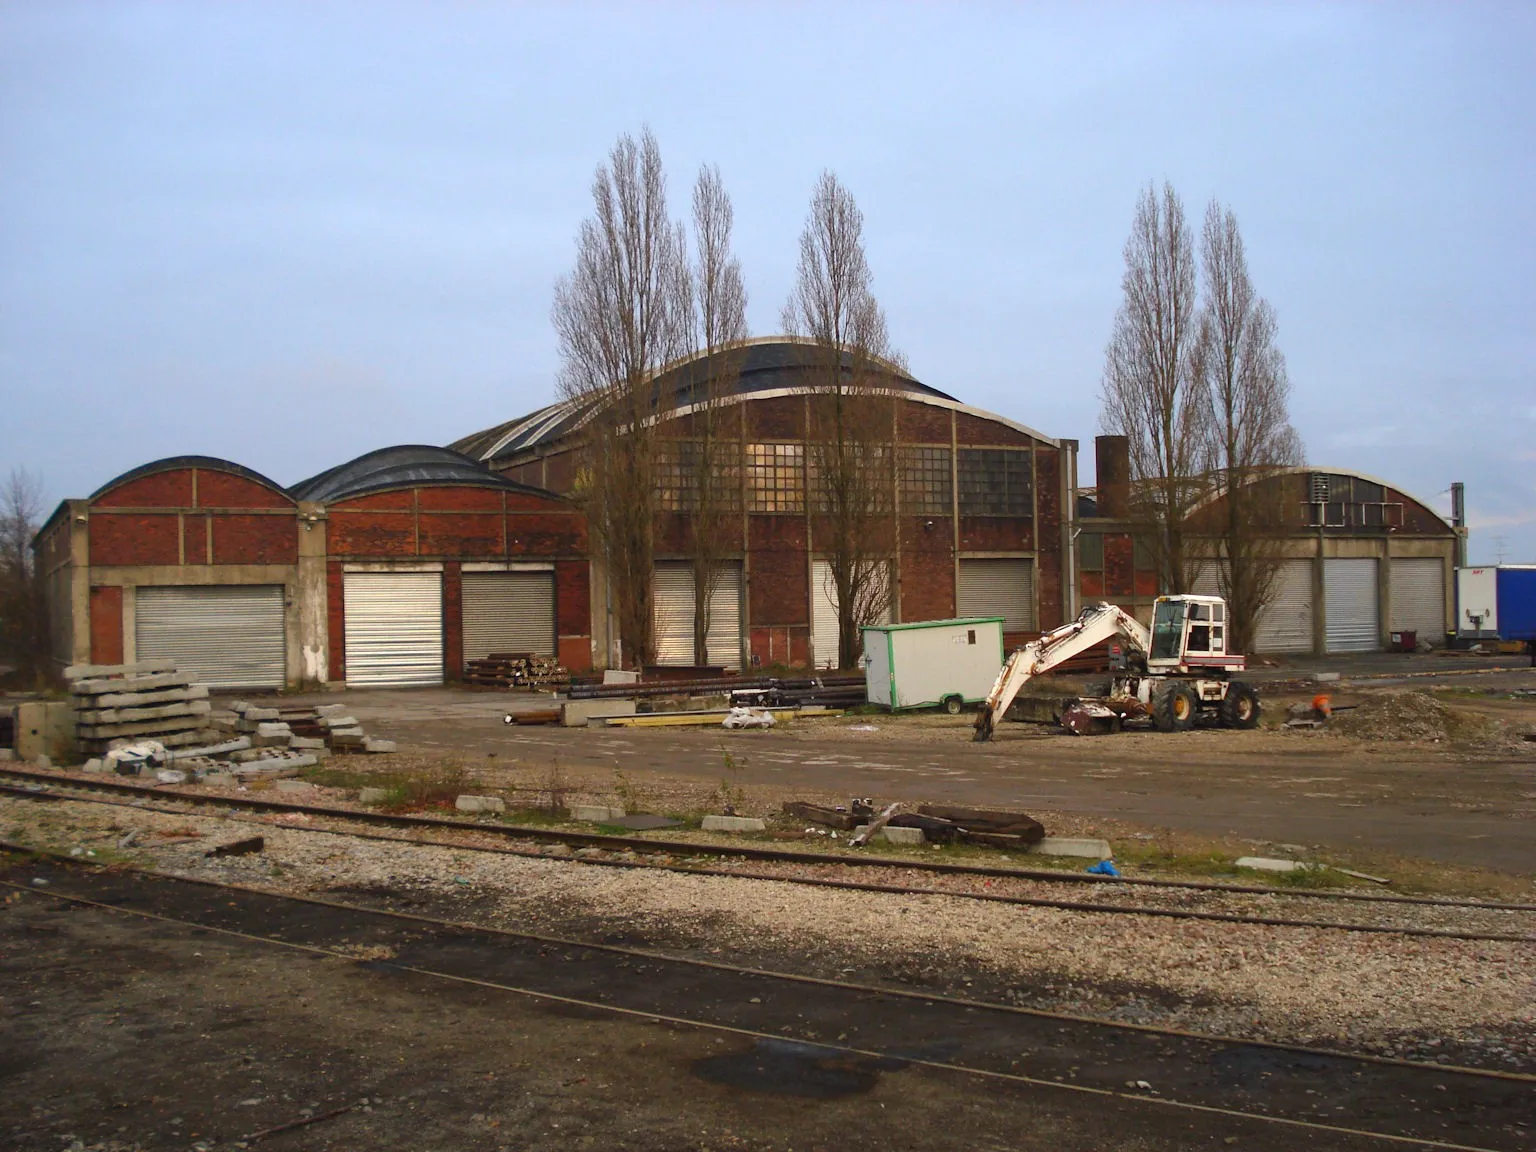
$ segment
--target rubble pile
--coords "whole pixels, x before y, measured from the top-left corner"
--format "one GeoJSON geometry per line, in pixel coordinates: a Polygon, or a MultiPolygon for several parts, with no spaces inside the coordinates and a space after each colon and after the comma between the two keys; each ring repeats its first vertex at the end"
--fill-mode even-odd
{"type": "Polygon", "coordinates": [[[1335,710],[1328,729],[1334,733],[1368,741],[1474,742],[1490,740],[1498,735],[1499,725],[1492,719],[1449,705],[1422,691],[1378,692],[1364,698],[1355,708],[1335,710]]]}
{"type": "Polygon", "coordinates": [[[570,672],[553,658],[533,653],[494,653],[484,658],[468,660],[463,678],[467,683],[500,688],[523,687],[534,688],[564,686],[570,684],[570,672]]]}

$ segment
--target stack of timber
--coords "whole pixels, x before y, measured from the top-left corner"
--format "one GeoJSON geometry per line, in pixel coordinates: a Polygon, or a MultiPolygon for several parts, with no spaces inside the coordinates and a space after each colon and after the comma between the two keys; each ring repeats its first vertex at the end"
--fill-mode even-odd
{"type": "MultiPolygon", "coordinates": [[[[1044,826],[1025,813],[1006,811],[976,809],[945,805],[920,805],[915,812],[901,811],[899,805],[893,805],[880,815],[890,827],[920,829],[929,843],[973,843],[1023,851],[1045,838],[1044,826]]],[[[805,802],[785,802],[782,807],[786,815],[838,830],[849,830],[876,820],[876,808],[868,799],[853,799],[847,807],[830,808],[805,802]]]]}
{"type": "Polygon", "coordinates": [[[558,687],[568,685],[571,679],[569,671],[552,658],[534,653],[492,653],[488,657],[467,661],[464,682],[490,687],[509,688],[515,687],[538,688],[558,687]]]}
{"type": "Polygon", "coordinates": [[[205,743],[211,709],[206,686],[195,684],[171,662],[153,661],[119,665],[79,665],[66,668],[76,715],[77,735],[83,752],[104,753],[115,744],[150,739],[169,749],[205,743]]]}

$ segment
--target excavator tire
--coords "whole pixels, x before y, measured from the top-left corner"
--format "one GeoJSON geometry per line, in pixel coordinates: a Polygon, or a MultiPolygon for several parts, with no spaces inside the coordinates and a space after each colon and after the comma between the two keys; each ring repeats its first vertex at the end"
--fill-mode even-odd
{"type": "Polygon", "coordinates": [[[1231,682],[1228,687],[1226,695],[1220,706],[1219,717],[1223,727],[1242,729],[1254,729],[1259,723],[1262,709],[1257,693],[1252,687],[1242,682],[1231,682]]]}
{"type": "Polygon", "coordinates": [[[1163,732],[1186,731],[1193,727],[1198,710],[1198,700],[1192,688],[1186,684],[1175,682],[1165,686],[1153,702],[1152,715],[1155,726],[1163,732]]]}

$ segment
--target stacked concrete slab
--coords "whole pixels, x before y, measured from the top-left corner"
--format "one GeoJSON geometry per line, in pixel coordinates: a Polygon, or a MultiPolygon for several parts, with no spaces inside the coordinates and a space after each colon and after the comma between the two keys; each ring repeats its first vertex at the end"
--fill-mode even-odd
{"type": "Polygon", "coordinates": [[[76,665],[65,670],[70,684],[80,751],[99,754],[123,743],[149,739],[171,748],[207,743],[211,707],[206,686],[195,684],[171,662],[145,662],[119,665],[76,665]]]}

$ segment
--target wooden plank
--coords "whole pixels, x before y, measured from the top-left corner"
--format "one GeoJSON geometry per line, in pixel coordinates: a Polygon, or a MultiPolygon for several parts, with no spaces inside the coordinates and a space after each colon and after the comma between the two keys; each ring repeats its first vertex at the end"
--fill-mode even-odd
{"type": "Polygon", "coordinates": [[[208,699],[209,689],[203,685],[191,685],[184,688],[174,688],[157,691],[106,693],[91,700],[91,706],[95,708],[136,707],[195,700],[208,699]]]}
{"type": "Polygon", "coordinates": [[[80,680],[72,686],[71,691],[77,695],[99,695],[111,693],[136,692],[186,686],[190,684],[189,676],[179,673],[129,677],[119,680],[109,679],[80,680]]]}
{"type": "Polygon", "coordinates": [[[119,665],[93,665],[89,664],[73,665],[66,667],[63,674],[67,679],[74,680],[113,676],[176,671],[176,662],[162,660],[119,665]]]}
{"type": "Polygon", "coordinates": [[[850,813],[805,802],[788,801],[783,803],[782,809],[785,814],[828,827],[843,830],[851,830],[856,827],[859,821],[850,813]]]}
{"type": "Polygon", "coordinates": [[[863,831],[850,839],[849,845],[853,847],[860,847],[866,844],[883,829],[900,810],[902,806],[900,802],[894,802],[888,806],[877,816],[873,818],[863,831]]]}
{"type": "Polygon", "coordinates": [[[211,704],[206,699],[145,708],[121,709],[93,709],[81,710],[76,713],[78,724],[94,726],[137,723],[178,717],[205,716],[211,712],[211,704]]]}

